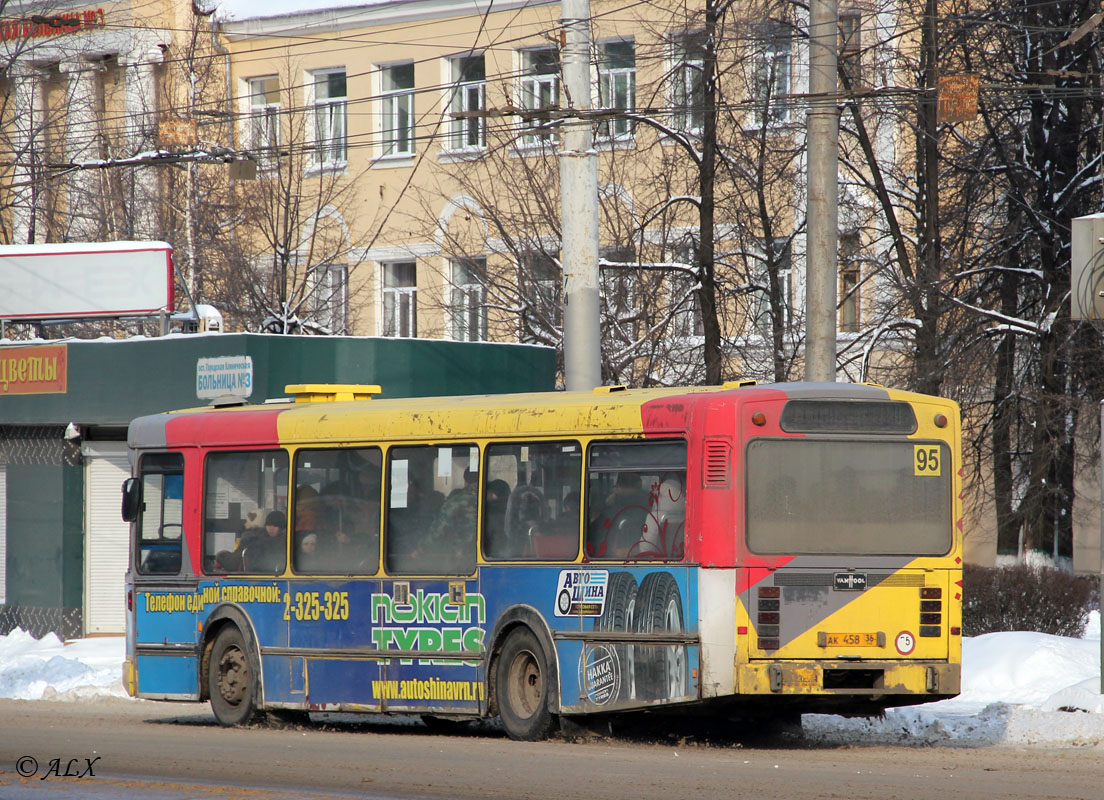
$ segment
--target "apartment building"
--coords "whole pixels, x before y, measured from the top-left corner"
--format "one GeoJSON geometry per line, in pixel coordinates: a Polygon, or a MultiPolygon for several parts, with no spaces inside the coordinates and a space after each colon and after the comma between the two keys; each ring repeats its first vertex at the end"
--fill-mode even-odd
{"type": "Polygon", "coordinates": [[[159,123],[176,102],[180,85],[173,71],[187,51],[195,49],[189,35],[196,19],[189,4],[168,0],[105,2],[24,2],[5,3],[0,24],[0,58],[5,68],[0,90],[0,145],[5,153],[0,169],[0,237],[6,243],[21,243],[156,238],[163,232],[161,205],[165,202],[167,182],[148,157],[159,148],[159,123]]]}
{"type": "MultiPolygon", "coordinates": [[[[282,218],[271,195],[261,229],[280,219],[303,222],[299,239],[263,242],[268,247],[295,249],[303,292],[331,300],[326,321],[359,334],[559,343],[563,280],[559,257],[559,129],[577,107],[560,82],[561,5],[549,2],[462,3],[410,0],[357,5],[234,19],[218,25],[230,55],[231,116],[237,121],[234,148],[256,162],[256,181],[237,187],[242,197],[264,193],[263,184],[296,187],[302,205],[282,218]]],[[[799,354],[803,239],[804,108],[795,97],[806,83],[804,49],[788,4],[747,4],[708,40],[700,11],[673,2],[642,6],[609,0],[592,4],[592,115],[598,152],[605,374],[612,380],[633,384],[700,380],[701,312],[698,295],[700,163],[706,116],[706,65],[718,64],[715,125],[719,152],[715,187],[719,313],[733,373],[775,377],[769,351],[784,351],[783,371],[793,369],[799,354]]],[[[841,331],[858,329],[862,290],[857,251],[842,273],[841,331]]],[[[856,14],[847,47],[857,44],[861,18],[856,14]]]]}

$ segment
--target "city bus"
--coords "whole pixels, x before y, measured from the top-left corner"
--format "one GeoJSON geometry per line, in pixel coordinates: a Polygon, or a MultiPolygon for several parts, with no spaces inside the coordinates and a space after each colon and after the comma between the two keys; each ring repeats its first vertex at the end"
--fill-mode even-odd
{"type": "Polygon", "coordinates": [[[219,724],[243,725],[268,715],[305,720],[310,712],[366,712],[420,715],[429,721],[496,717],[515,740],[543,739],[565,718],[643,710],[735,719],[748,709],[781,716],[811,711],[860,715],[956,695],[960,688],[962,523],[959,412],[952,401],[870,385],[801,383],[758,385],[748,380],[715,387],[624,389],[491,396],[383,399],[378,386],[288,385],[285,401],[254,406],[230,397],[206,407],[137,418],[128,428],[133,476],[123,486],[123,517],[132,523],[124,684],[132,697],[209,702],[219,724]]]}

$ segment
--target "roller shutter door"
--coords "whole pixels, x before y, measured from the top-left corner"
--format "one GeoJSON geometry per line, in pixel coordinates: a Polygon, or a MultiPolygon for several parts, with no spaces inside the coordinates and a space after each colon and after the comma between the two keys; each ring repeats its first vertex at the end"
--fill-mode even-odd
{"type": "Polygon", "coordinates": [[[124,578],[128,563],[129,525],[121,519],[121,484],[130,475],[126,446],[124,442],[92,442],[82,445],[82,454],[85,459],[85,556],[84,633],[125,633],[125,611],[124,578]]]}
{"type": "Polygon", "coordinates": [[[6,543],[7,533],[6,528],[7,512],[6,489],[6,463],[4,455],[0,450],[0,605],[6,604],[6,543]]]}

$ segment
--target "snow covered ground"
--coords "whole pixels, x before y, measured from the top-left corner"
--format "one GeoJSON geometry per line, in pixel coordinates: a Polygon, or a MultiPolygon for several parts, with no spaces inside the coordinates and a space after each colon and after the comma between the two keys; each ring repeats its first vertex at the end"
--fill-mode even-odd
{"type": "Polygon", "coordinates": [[[804,715],[803,727],[807,740],[835,743],[924,744],[949,743],[968,745],[1003,743],[1022,745],[1077,746],[1104,746],[1104,698],[1100,691],[1100,613],[1093,611],[1083,640],[1030,632],[997,633],[963,638],[963,692],[954,699],[888,710],[883,719],[848,719],[826,715],[804,715]]]}
{"type": "MultiPolygon", "coordinates": [[[[1104,747],[1104,699],[1100,692],[1100,614],[1092,612],[1084,640],[1027,632],[998,633],[963,639],[963,693],[953,700],[889,710],[883,719],[848,719],[827,715],[805,715],[803,725],[807,738],[817,743],[954,744],[970,746],[1004,743],[1019,745],[1104,747]]],[[[98,698],[127,697],[120,681],[124,647],[122,637],[92,638],[64,644],[53,635],[37,640],[19,629],[0,639],[0,698],[52,701],[90,701],[98,698]]]]}

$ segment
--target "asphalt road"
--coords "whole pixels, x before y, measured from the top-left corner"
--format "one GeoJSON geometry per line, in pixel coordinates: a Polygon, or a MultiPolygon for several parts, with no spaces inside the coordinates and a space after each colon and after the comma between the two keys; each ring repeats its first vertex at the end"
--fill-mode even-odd
{"type": "Polygon", "coordinates": [[[414,724],[325,722],[287,728],[220,729],[206,706],[99,699],[88,703],[0,701],[0,800],[138,798],[142,800],[218,798],[225,800],[313,800],[333,797],[406,798],[544,798],[594,800],[605,798],[660,798],[667,800],[754,797],[758,800],[936,798],[1073,798],[1097,800],[1104,796],[1104,753],[1099,749],[1033,749],[1002,747],[820,747],[784,739],[748,744],[731,737],[701,741],[697,739],[584,737],[520,744],[489,728],[440,735],[414,724]]]}

